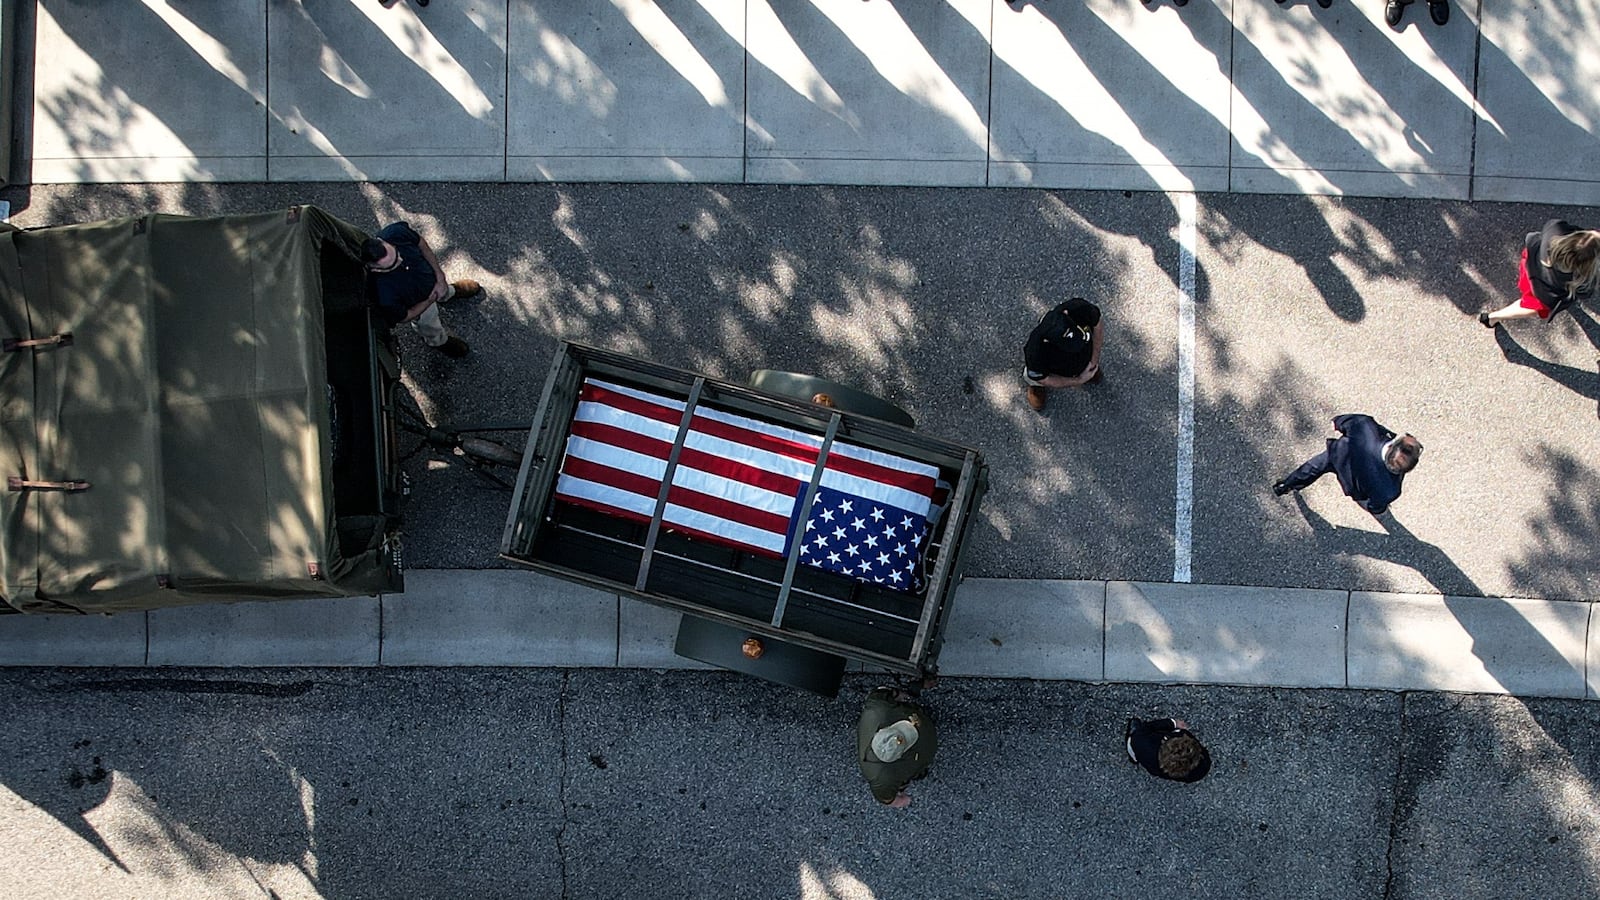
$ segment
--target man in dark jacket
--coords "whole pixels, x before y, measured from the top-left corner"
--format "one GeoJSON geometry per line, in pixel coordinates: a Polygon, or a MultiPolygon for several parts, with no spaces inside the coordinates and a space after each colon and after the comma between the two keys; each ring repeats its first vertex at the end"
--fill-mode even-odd
{"type": "Polygon", "coordinates": [[[1404,475],[1416,467],[1423,448],[1420,442],[1410,434],[1397,435],[1365,414],[1344,414],[1333,419],[1333,427],[1341,436],[1328,439],[1326,450],[1308,460],[1287,476],[1273,484],[1273,492],[1279,496],[1305,488],[1329,471],[1334,472],[1345,494],[1375,516],[1383,514],[1391,503],[1400,496],[1404,475]]]}
{"type": "Polygon", "coordinates": [[[392,325],[411,321],[427,345],[454,359],[466,356],[470,350],[467,343],[447,330],[439,316],[438,305],[459,297],[472,297],[482,292],[480,285],[471,279],[448,281],[433,251],[425,239],[403,221],[386,226],[362,245],[362,261],[370,274],[369,287],[375,314],[392,325]]]}
{"type": "Polygon", "coordinates": [[[910,782],[923,776],[931,765],[937,746],[937,735],[933,720],[906,690],[881,686],[868,695],[858,727],[858,762],[875,798],[883,804],[898,808],[909,806],[911,799],[904,789],[910,782]]]}

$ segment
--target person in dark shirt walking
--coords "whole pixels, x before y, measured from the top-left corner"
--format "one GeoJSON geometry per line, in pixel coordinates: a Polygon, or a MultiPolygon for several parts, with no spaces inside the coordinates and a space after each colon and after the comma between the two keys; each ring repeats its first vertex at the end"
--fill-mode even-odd
{"type": "Polygon", "coordinates": [[[1334,418],[1333,427],[1341,436],[1328,439],[1326,449],[1303,464],[1291,473],[1273,484],[1273,493],[1279,496],[1305,488],[1329,471],[1334,472],[1345,494],[1375,516],[1382,515],[1391,503],[1400,496],[1404,475],[1415,468],[1423,449],[1422,444],[1411,434],[1397,435],[1365,414],[1347,414],[1334,418]]]}
{"type": "Polygon", "coordinates": [[[1125,745],[1129,758],[1155,777],[1187,783],[1197,782],[1206,776],[1211,768],[1211,759],[1208,751],[1188,729],[1187,723],[1180,719],[1142,720],[1130,717],[1125,728],[1125,745]]]}
{"type": "Polygon", "coordinates": [[[466,278],[449,283],[428,242],[405,222],[396,222],[385,227],[362,244],[362,261],[369,272],[372,303],[377,316],[392,325],[411,321],[427,345],[452,358],[465,357],[469,351],[468,343],[447,331],[440,318],[437,305],[459,297],[474,297],[483,290],[476,281],[466,278]]]}
{"type": "Polygon", "coordinates": [[[1526,234],[1520,261],[1518,283],[1520,299],[1492,312],[1481,312],[1478,317],[1480,324],[1492,329],[1504,321],[1538,317],[1546,320],[1575,301],[1593,299],[1600,281],[1600,231],[1576,228],[1564,220],[1555,219],[1547,222],[1540,231],[1526,234]]]}
{"type": "Polygon", "coordinates": [[[1024,347],[1026,394],[1027,402],[1036,412],[1045,409],[1048,389],[1075,387],[1101,381],[1100,354],[1102,339],[1101,313],[1098,307],[1082,298],[1074,297],[1047,312],[1030,334],[1024,347]]]}
{"type": "Polygon", "coordinates": [[[937,748],[937,734],[933,719],[916,701],[915,694],[904,688],[880,687],[868,694],[858,726],[857,762],[875,798],[882,804],[898,808],[909,806],[912,800],[905,790],[911,781],[921,778],[930,766],[937,748]]]}

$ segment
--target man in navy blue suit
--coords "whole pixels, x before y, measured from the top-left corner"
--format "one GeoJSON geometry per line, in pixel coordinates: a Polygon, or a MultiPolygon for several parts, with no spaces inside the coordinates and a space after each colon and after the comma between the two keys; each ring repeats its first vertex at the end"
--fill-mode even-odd
{"type": "Polygon", "coordinates": [[[1326,450],[1308,460],[1291,473],[1273,484],[1273,492],[1279,496],[1305,488],[1329,471],[1334,472],[1345,494],[1375,516],[1383,514],[1391,503],[1400,496],[1404,475],[1415,468],[1423,449],[1421,443],[1411,434],[1397,435],[1365,414],[1346,414],[1335,418],[1332,425],[1341,437],[1328,439],[1326,450]]]}

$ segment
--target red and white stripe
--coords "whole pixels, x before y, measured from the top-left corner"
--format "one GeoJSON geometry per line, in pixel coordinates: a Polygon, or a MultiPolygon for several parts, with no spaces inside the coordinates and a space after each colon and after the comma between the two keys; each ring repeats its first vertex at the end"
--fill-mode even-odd
{"type": "MultiPolygon", "coordinates": [[[[811,478],[823,439],[803,431],[697,406],[675,470],[662,521],[664,526],[749,550],[781,556],[798,499],[811,478]]],[[[582,386],[555,492],[557,498],[626,518],[648,521],[652,514],[686,402],[638,389],[590,378],[582,386]]],[[[820,483],[824,486],[924,516],[930,509],[938,468],[892,454],[835,441],[820,483]]]]}

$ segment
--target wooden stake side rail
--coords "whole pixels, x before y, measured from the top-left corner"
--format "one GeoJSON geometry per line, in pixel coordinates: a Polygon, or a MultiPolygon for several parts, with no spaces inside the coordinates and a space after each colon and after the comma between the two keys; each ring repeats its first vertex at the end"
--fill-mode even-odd
{"type": "MultiPolygon", "coordinates": [[[[952,585],[948,584],[952,577],[959,552],[941,552],[925,587],[927,599],[912,647],[913,659],[922,654],[941,604],[933,601],[937,598],[947,598],[952,585]]],[[[956,484],[960,494],[954,494],[948,499],[947,520],[943,524],[943,533],[947,538],[946,542],[961,547],[960,538],[966,526],[967,505],[978,487],[976,483],[976,454],[968,452],[956,484]]]]}
{"type": "Polygon", "coordinates": [[[772,627],[781,627],[793,581],[800,555],[797,548],[805,539],[804,525],[819,488],[820,481],[840,425],[842,418],[837,412],[830,417],[829,425],[817,458],[807,489],[797,510],[797,516],[794,524],[796,545],[791,546],[783,579],[771,623],[772,627]]]}
{"type": "Polygon", "coordinates": [[[677,466],[694,418],[706,380],[701,376],[694,381],[681,416],[676,436],[668,458],[653,512],[649,524],[649,529],[634,586],[634,590],[643,590],[647,580],[652,558],[662,527],[662,521],[677,466]]]}

